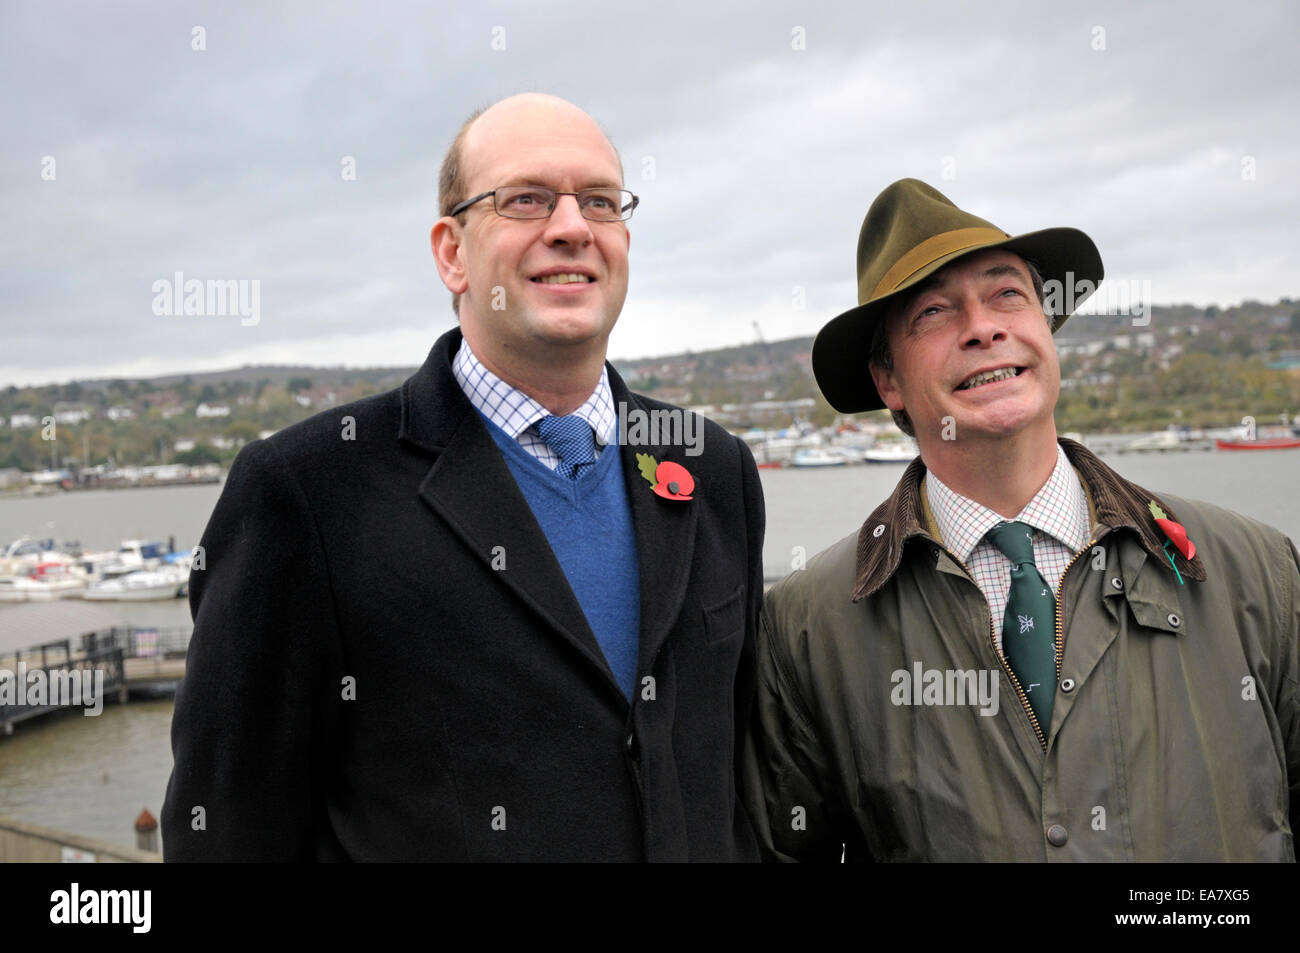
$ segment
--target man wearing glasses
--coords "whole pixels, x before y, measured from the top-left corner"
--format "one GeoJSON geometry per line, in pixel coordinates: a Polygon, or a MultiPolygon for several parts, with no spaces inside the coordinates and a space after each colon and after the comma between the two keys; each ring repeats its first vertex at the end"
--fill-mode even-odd
{"type": "Polygon", "coordinates": [[[173,723],[174,769],[163,814],[166,859],[545,860],[752,860],[757,847],[734,783],[734,751],[751,695],[755,624],[761,592],[762,499],[756,468],[744,444],[710,422],[691,448],[666,429],[639,445],[617,445],[620,420],[681,411],[631,393],[604,357],[628,287],[628,221],[639,200],[625,189],[616,150],[589,116],[563,99],[530,93],[501,101],[465,123],[444,160],[431,249],[460,320],[400,389],[321,414],[243,449],[203,538],[207,566],[191,582],[195,631],[173,723]]]}

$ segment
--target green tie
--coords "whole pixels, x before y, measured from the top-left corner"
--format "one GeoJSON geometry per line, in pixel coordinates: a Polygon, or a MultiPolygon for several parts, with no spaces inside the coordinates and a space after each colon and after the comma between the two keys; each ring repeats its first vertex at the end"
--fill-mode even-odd
{"type": "Polygon", "coordinates": [[[1049,731],[1056,684],[1055,639],[1055,601],[1052,592],[1035,565],[1032,542],[1033,528],[1022,522],[1004,522],[990,530],[985,537],[1012,562],[1009,597],[1004,617],[1002,643],[1004,655],[1026,693],[1045,739],[1049,731]]]}

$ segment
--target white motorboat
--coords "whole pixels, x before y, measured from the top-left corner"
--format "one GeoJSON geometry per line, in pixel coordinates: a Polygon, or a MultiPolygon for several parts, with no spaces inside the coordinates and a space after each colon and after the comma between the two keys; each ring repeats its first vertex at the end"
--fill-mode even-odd
{"type": "Polygon", "coordinates": [[[27,536],[23,536],[0,549],[0,576],[27,576],[39,563],[58,560],[60,556],[55,539],[37,539],[27,536]]]}
{"type": "Polygon", "coordinates": [[[61,598],[80,597],[87,587],[88,577],[79,566],[65,561],[40,562],[27,573],[0,577],[0,602],[22,602],[51,601],[61,598]]]}
{"type": "Polygon", "coordinates": [[[885,464],[898,463],[909,463],[916,457],[918,452],[915,443],[910,440],[897,440],[879,443],[864,452],[863,457],[864,462],[885,464]]]}
{"type": "Polygon", "coordinates": [[[1181,449],[1179,435],[1171,429],[1138,437],[1128,443],[1123,449],[1130,451],[1145,452],[1163,452],[1181,449]]]}
{"type": "Polygon", "coordinates": [[[845,466],[848,462],[845,456],[825,449],[803,449],[795,453],[790,464],[798,468],[819,468],[845,466]]]}
{"type": "MultiPolygon", "coordinates": [[[[169,552],[164,543],[136,540],[124,540],[115,554],[108,555],[98,554],[93,555],[93,573],[102,578],[114,577],[141,570],[151,570],[160,566],[169,552]]],[[[88,559],[87,564],[89,569],[92,564],[88,559]]]]}
{"type": "Polygon", "coordinates": [[[189,576],[189,559],[182,562],[167,564],[154,569],[140,570],[111,578],[103,579],[91,584],[84,593],[84,598],[91,601],[148,601],[174,599],[185,594],[189,576]]]}

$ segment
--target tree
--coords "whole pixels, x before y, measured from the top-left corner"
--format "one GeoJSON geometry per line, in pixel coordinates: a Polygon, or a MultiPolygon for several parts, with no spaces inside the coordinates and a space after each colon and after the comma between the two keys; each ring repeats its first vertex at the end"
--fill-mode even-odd
{"type": "Polygon", "coordinates": [[[197,466],[212,463],[220,463],[221,459],[216,450],[206,444],[198,444],[193,449],[177,454],[175,458],[176,462],[189,466],[197,466]]]}
{"type": "Polygon", "coordinates": [[[1215,392],[1222,377],[1222,362],[1210,354],[1198,353],[1186,353],[1178,358],[1171,366],[1165,375],[1163,393],[1166,398],[1190,396],[1215,392]]]}
{"type": "Polygon", "coordinates": [[[1236,354],[1244,358],[1254,354],[1254,349],[1250,333],[1239,329],[1231,334],[1224,348],[1227,353],[1236,354]]]}
{"type": "Polygon", "coordinates": [[[237,420],[229,423],[223,430],[223,436],[242,444],[257,439],[261,429],[255,424],[246,420],[237,420]]]}

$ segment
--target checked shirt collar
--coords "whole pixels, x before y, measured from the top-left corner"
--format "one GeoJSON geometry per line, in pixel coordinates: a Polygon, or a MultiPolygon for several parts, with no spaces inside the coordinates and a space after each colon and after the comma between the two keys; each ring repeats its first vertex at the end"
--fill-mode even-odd
{"type": "MultiPolygon", "coordinates": [[[[1060,445],[1057,445],[1057,462],[1049,479],[1015,519],[1063,543],[1072,554],[1081,549],[1089,540],[1088,504],[1082,484],[1060,445]]],[[[932,471],[927,471],[925,478],[929,505],[945,545],[963,562],[968,562],[972,553],[994,526],[1008,519],[947,487],[932,471]]]]}
{"type": "MultiPolygon", "coordinates": [[[[523,392],[504,381],[480,362],[467,341],[463,340],[453,360],[452,370],[455,379],[473,406],[485,417],[518,442],[528,453],[553,470],[560,462],[558,457],[537,433],[535,426],[538,421],[551,414],[546,408],[523,392]]],[[[595,433],[597,457],[604,445],[614,443],[617,435],[617,419],[607,368],[602,368],[600,382],[586,401],[572,413],[588,421],[595,433]]]]}

